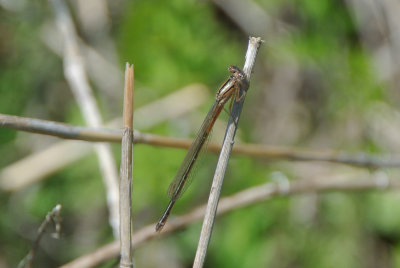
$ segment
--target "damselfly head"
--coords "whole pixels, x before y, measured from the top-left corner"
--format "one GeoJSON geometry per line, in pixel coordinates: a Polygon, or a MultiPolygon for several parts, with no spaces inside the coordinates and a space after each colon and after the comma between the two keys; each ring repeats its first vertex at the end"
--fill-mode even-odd
{"type": "Polygon", "coordinates": [[[232,73],[241,72],[241,70],[236,66],[232,65],[228,67],[228,71],[232,73]]]}
{"type": "Polygon", "coordinates": [[[234,74],[232,75],[237,79],[244,80],[246,77],[244,73],[239,67],[232,65],[230,67],[229,65],[228,71],[234,74]]]}

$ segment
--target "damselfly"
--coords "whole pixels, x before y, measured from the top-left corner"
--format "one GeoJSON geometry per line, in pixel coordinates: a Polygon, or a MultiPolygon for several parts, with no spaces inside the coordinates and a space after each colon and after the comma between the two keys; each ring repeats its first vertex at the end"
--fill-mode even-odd
{"type": "Polygon", "coordinates": [[[242,70],[235,66],[230,66],[228,70],[233,74],[227,80],[220,88],[217,93],[215,101],[204,120],[198,133],[190,147],[174,179],[170,185],[168,190],[168,194],[170,201],[165,211],[156,226],[156,231],[161,231],[165,224],[175,203],[182,194],[190,174],[202,148],[210,134],[214,124],[225,104],[233,96],[239,101],[240,89],[242,88],[247,90],[248,86],[248,82],[245,75],[242,70]]]}

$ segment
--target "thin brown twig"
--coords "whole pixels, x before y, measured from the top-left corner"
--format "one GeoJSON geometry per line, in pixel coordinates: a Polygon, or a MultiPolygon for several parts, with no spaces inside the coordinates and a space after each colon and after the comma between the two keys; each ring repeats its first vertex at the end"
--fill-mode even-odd
{"type": "MultiPolygon", "coordinates": [[[[249,84],[247,83],[246,88],[240,87],[239,97],[241,96],[239,101],[234,101],[232,112],[227,128],[220,155],[215,172],[211,187],[209,199],[207,205],[197,249],[193,265],[193,267],[198,268],[203,267],[215,220],[217,209],[223,182],[229,159],[231,153],[240,116],[245,97],[249,84]]],[[[259,48],[262,42],[261,38],[250,37],[249,42],[248,49],[246,53],[245,62],[243,71],[246,76],[247,82],[249,82],[251,74],[259,48]]]]}
{"type": "MultiPolygon", "coordinates": [[[[102,119],[94,97],[88,80],[86,70],[79,49],[78,38],[71,15],[63,0],[50,0],[53,8],[58,29],[63,37],[64,43],[64,52],[63,56],[64,70],[64,76],[69,84],[76,101],[87,124],[92,127],[98,127],[102,125],[102,119]]],[[[100,162],[99,165],[105,187],[107,201],[109,212],[109,223],[113,231],[114,237],[119,237],[119,202],[118,175],[114,158],[109,144],[95,144],[95,150],[100,162]]]]}
{"type": "MultiPolygon", "coordinates": [[[[388,190],[400,188],[400,182],[399,178],[392,178],[383,173],[366,175],[364,174],[354,176],[310,179],[268,183],[246,189],[229,196],[221,198],[216,215],[221,215],[244,207],[260,203],[276,197],[281,197],[307,193],[320,192],[349,192],[375,190],[388,190]]],[[[204,216],[206,205],[202,205],[195,208],[188,213],[169,220],[162,233],[154,233],[154,223],[147,225],[133,234],[133,247],[136,248],[148,241],[156,238],[160,238],[168,234],[178,231],[199,220],[204,216]]],[[[90,253],[82,256],[60,267],[63,268],[73,268],[94,267],[108,260],[117,256],[119,252],[119,242],[112,242],[90,253]]]]}
{"type": "Polygon", "coordinates": [[[122,131],[110,129],[79,126],[75,126],[63,123],[45,120],[1,114],[0,115],[0,127],[19,130],[34,133],[53,136],[65,139],[105,142],[116,142],[120,143],[122,138],[122,131]]]}
{"type": "Polygon", "coordinates": [[[55,233],[52,234],[52,238],[53,237],[58,239],[60,237],[61,229],[61,215],[60,217],[62,206],[58,204],[47,214],[45,219],[42,223],[38,230],[38,232],[37,236],[34,241],[31,249],[25,258],[19,263],[18,268],[22,268],[25,267],[29,268],[32,267],[36,251],[38,249],[40,241],[48,225],[52,222],[54,222],[55,226],[55,233]]]}
{"type": "Polygon", "coordinates": [[[120,267],[125,268],[129,268],[133,267],[133,251],[131,238],[133,229],[132,228],[132,156],[133,134],[133,101],[134,79],[134,71],[133,66],[130,66],[127,62],[125,73],[124,101],[123,118],[123,124],[124,128],[123,132],[122,141],[120,179],[120,253],[121,257],[120,262],[120,267]]]}
{"type": "MultiPolygon", "coordinates": [[[[379,168],[387,168],[400,167],[400,158],[397,156],[375,156],[361,152],[357,153],[350,153],[341,151],[327,150],[320,151],[316,150],[258,144],[235,144],[231,153],[269,159],[283,159],[299,161],[321,161],[345,164],[364,167],[379,168]]],[[[121,142],[122,134],[122,130],[102,128],[96,128],[77,126],[45,120],[1,114],[0,115],[0,127],[54,136],[66,139],[89,141],[110,142],[121,142]]],[[[135,144],[143,144],[166,147],[188,149],[193,139],[177,138],[140,132],[134,129],[135,144]]],[[[206,151],[215,152],[220,152],[221,145],[210,142],[206,151]]]]}

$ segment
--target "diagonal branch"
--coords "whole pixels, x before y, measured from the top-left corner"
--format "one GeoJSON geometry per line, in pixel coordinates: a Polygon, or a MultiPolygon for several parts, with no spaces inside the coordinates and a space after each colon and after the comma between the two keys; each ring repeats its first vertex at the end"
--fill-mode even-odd
{"type": "MultiPolygon", "coordinates": [[[[396,177],[389,177],[384,173],[377,173],[369,175],[360,175],[345,177],[321,178],[298,180],[267,183],[240,191],[234,194],[221,199],[217,211],[217,215],[221,215],[248,206],[267,201],[275,197],[289,197],[294,195],[318,192],[362,192],[374,190],[390,190],[400,188],[400,180],[396,177]]],[[[183,229],[189,225],[203,218],[205,211],[206,205],[201,205],[188,213],[169,220],[162,233],[158,233],[154,232],[154,223],[145,226],[133,234],[133,247],[136,248],[149,241],[183,229]]],[[[119,242],[112,242],[98,249],[91,253],[82,256],[62,266],[62,268],[77,268],[94,267],[112,258],[116,257],[119,253],[119,242]]]]}

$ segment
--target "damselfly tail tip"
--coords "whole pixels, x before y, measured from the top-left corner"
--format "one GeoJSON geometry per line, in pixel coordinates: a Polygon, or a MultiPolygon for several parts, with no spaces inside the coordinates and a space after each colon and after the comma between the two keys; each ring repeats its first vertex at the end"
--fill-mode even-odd
{"type": "Polygon", "coordinates": [[[165,223],[163,222],[158,222],[156,225],[156,229],[155,227],[156,232],[161,232],[163,228],[165,223]]]}

